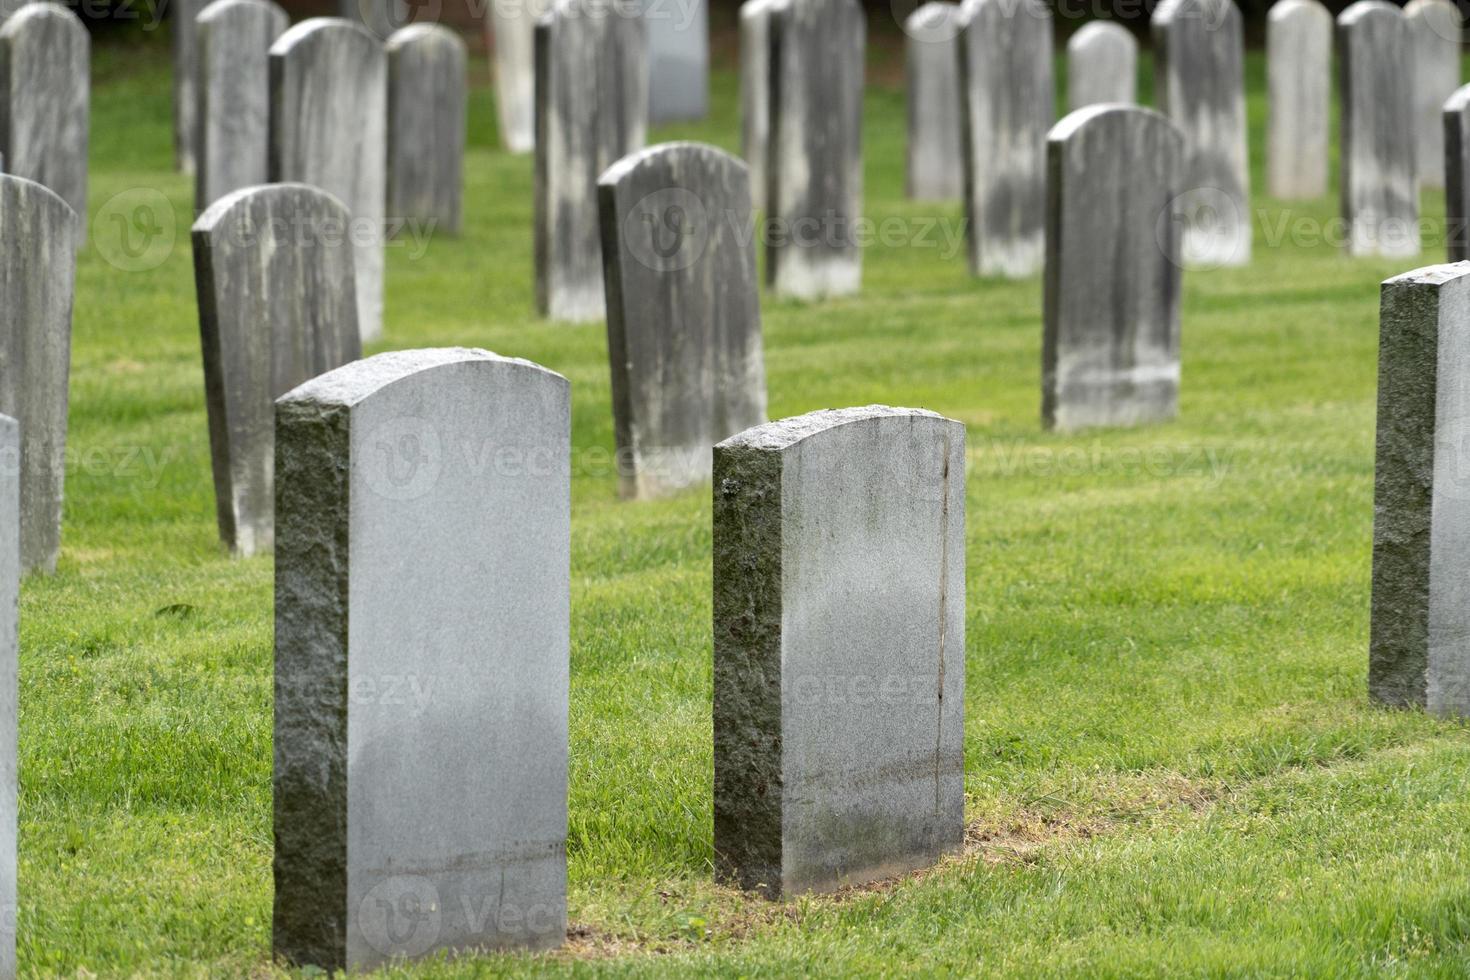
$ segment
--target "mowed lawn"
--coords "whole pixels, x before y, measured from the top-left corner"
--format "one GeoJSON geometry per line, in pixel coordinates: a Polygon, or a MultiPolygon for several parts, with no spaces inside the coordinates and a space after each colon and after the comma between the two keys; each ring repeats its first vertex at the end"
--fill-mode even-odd
{"type": "MultiPolygon", "coordinates": [[[[1470,738],[1462,724],[1370,706],[1366,698],[1378,282],[1412,265],[1347,259],[1315,237],[1336,212],[1335,196],[1287,210],[1264,197],[1264,67],[1249,60],[1257,255],[1251,267],[1186,275],[1180,420],[1146,429],[1055,437],[1039,429],[1041,282],[974,281],[959,245],[922,230],[936,219],[957,230],[959,205],[914,205],[903,198],[904,99],[894,30],[876,22],[865,136],[868,216],[906,220],[917,241],[869,247],[861,296],[812,306],[766,299],[764,314],[771,417],[873,402],[930,408],[969,428],[966,737],[968,848],[932,872],[854,893],[771,905],[712,883],[710,503],[707,491],[660,503],[621,503],[605,461],[614,446],[603,326],[545,324],[533,313],[530,161],[498,150],[484,59],[475,62],[464,237],[388,249],[387,347],[470,345],[533,359],[573,382],[572,672],[569,867],[573,942],[556,955],[488,957],[418,964],[402,975],[445,977],[521,972],[836,974],[912,971],[1010,974],[1463,974],[1470,966],[1470,738]]],[[[217,544],[190,252],[191,181],[171,171],[167,37],[99,41],[95,54],[91,199],[101,241],[118,255],[109,199],[156,187],[172,204],[155,215],[177,243],[158,268],[123,272],[89,246],[79,257],[64,550],[58,574],[22,588],[19,963],[29,975],[270,974],[271,873],[272,561],[229,559],[217,544]]],[[[717,66],[711,119],[653,133],[737,147],[736,79],[727,51],[717,66]]],[[[1443,196],[1431,193],[1425,216],[1442,217],[1443,196]]],[[[1422,262],[1442,260],[1432,239],[1422,262]]]]}

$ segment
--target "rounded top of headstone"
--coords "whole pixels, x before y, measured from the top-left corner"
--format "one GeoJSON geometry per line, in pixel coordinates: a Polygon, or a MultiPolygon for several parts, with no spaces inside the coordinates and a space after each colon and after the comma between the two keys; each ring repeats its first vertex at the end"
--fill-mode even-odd
{"type": "Polygon", "coordinates": [[[73,223],[78,222],[78,216],[72,207],[61,197],[50,188],[37,182],[11,174],[0,172],[0,191],[22,197],[30,207],[43,208],[56,212],[58,216],[73,223]]]}
{"type": "Polygon", "coordinates": [[[652,164],[664,163],[676,169],[683,160],[703,164],[705,169],[730,167],[746,173],[749,169],[744,161],[717,147],[693,141],[672,141],[647,147],[624,156],[606,169],[599,177],[597,182],[599,186],[611,186],[619,184],[634,176],[640,170],[652,164]]]}
{"type": "Polygon", "coordinates": [[[1353,24],[1371,16],[1391,16],[1396,19],[1401,19],[1403,15],[1402,9],[1395,5],[1384,0],[1357,0],[1342,11],[1337,18],[1337,23],[1344,26],[1353,24]]]}
{"type": "Polygon", "coordinates": [[[285,19],[290,16],[279,5],[269,0],[211,0],[195,18],[196,23],[212,23],[227,16],[236,11],[256,11],[285,19]]]}
{"type": "Polygon", "coordinates": [[[1445,102],[1442,111],[1447,114],[1462,114],[1470,107],[1470,85],[1465,85],[1453,92],[1445,102]]]}
{"type": "Polygon", "coordinates": [[[1156,7],[1150,22],[1155,26],[1168,26],[1176,22],[1198,21],[1205,31],[1217,30],[1228,20],[1240,21],[1240,13],[1233,0],[1164,0],[1156,7]]]}
{"type": "Polygon", "coordinates": [[[967,26],[980,14],[995,16],[1007,21],[1022,16],[1029,16],[1035,19],[1049,22],[1053,19],[1051,10],[1039,0],[962,0],[959,22],[962,27],[967,26]]]}
{"type": "Polygon", "coordinates": [[[40,29],[47,25],[66,30],[80,31],[83,38],[87,37],[85,25],[75,13],[61,4],[42,0],[25,4],[6,17],[0,27],[0,38],[8,38],[28,29],[40,29]]]}
{"type": "Polygon", "coordinates": [[[271,46],[269,52],[273,56],[283,55],[310,44],[325,43],[334,39],[350,39],[380,50],[382,45],[378,37],[361,24],[340,17],[317,17],[308,19],[296,24],[279,36],[271,46]]]}
{"type": "Polygon", "coordinates": [[[750,19],[768,14],[774,8],[788,0],[748,0],[739,7],[739,14],[742,19],[750,19]]]}
{"type": "Polygon", "coordinates": [[[1114,21],[1101,19],[1089,22],[1074,33],[1068,41],[1068,49],[1070,50],[1091,42],[1125,42],[1137,44],[1131,31],[1114,21]]]}
{"type": "Polygon", "coordinates": [[[1304,15],[1331,18],[1331,14],[1323,3],[1318,0],[1281,0],[1270,7],[1268,13],[1268,21],[1277,22],[1294,15],[1304,15]]]}
{"type": "Polygon", "coordinates": [[[1441,285],[1470,275],[1470,261],[1451,262],[1427,266],[1383,280],[1382,286],[1413,285],[1441,285]]]}
{"type": "Polygon", "coordinates": [[[915,40],[924,41],[945,41],[953,38],[961,9],[959,4],[935,0],[923,4],[912,11],[903,23],[903,31],[915,40]]]}
{"type": "Polygon", "coordinates": [[[467,364],[496,364],[534,371],[570,387],[565,377],[529,360],[505,357],[482,349],[462,348],[433,348],[386,352],[353,362],[313,378],[282,396],[276,404],[303,403],[351,407],[396,383],[428,371],[467,364]]]}
{"type": "Polygon", "coordinates": [[[752,449],[766,451],[778,451],[786,449],[806,439],[843,426],[887,418],[903,418],[938,422],[962,426],[960,422],[923,409],[893,407],[875,404],[869,406],[822,410],[770,422],[747,429],[718,443],[718,449],[752,449]]]}
{"type": "Polygon", "coordinates": [[[1047,136],[1048,142],[1062,142],[1073,136],[1082,129],[1095,124],[1108,125],[1126,125],[1128,120],[1138,120],[1133,125],[1151,124],[1164,126],[1177,131],[1177,126],[1166,117],[1154,109],[1127,103],[1098,103],[1081,108],[1069,113],[1053,125],[1047,136]]]}
{"type": "MultiPolygon", "coordinates": [[[[274,202],[278,199],[291,199],[307,202],[319,213],[327,212],[333,220],[340,220],[343,224],[343,234],[346,235],[346,224],[350,219],[350,211],[339,198],[327,191],[314,185],[294,182],[285,182],[241,188],[228,193],[215,200],[196,220],[191,230],[195,232],[210,232],[232,212],[238,208],[261,202],[274,202]]],[[[239,0],[220,0],[220,2],[234,3],[239,0]]],[[[251,4],[257,0],[242,0],[251,4]]]]}
{"type": "Polygon", "coordinates": [[[399,29],[388,38],[386,45],[390,52],[409,45],[429,44],[452,47],[457,53],[464,53],[466,49],[465,42],[458,32],[437,23],[414,23],[399,29]]]}

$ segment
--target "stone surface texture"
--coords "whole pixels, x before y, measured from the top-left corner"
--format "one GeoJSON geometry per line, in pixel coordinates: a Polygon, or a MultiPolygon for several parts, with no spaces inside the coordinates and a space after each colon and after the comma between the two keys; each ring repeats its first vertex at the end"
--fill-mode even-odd
{"type": "Polygon", "coordinates": [[[198,121],[207,117],[199,115],[198,84],[198,35],[197,18],[209,4],[209,0],[178,0],[170,6],[172,43],[174,144],[176,169],[186,174],[195,173],[198,138],[198,121]]]}
{"type": "Polygon", "coordinates": [[[1315,199],[1327,194],[1333,22],[1331,13],[1317,0],[1281,0],[1270,8],[1267,21],[1267,70],[1268,92],[1267,168],[1268,191],[1273,197],[1290,200],[1315,199]]]}
{"type": "Polygon", "coordinates": [[[466,45],[457,33],[439,25],[415,24],[396,32],[388,41],[388,135],[387,216],[396,222],[406,219],[420,223],[426,232],[460,233],[462,217],[463,160],[466,136],[466,45]]]}
{"type": "Polygon", "coordinates": [[[1441,188],[1445,186],[1444,136],[1442,114],[1444,103],[1461,85],[1461,48],[1464,29],[1460,12],[1450,0],[1411,0],[1402,8],[1408,29],[1416,170],[1421,187],[1441,188]]]}
{"type": "Polygon", "coordinates": [[[531,153],[535,144],[534,43],[535,24],[549,6],[549,0],[523,0],[516,3],[490,3],[488,16],[484,20],[486,45],[493,53],[495,100],[502,144],[511,153],[531,153]]]}
{"type": "Polygon", "coordinates": [[[708,114],[709,92],[709,33],[707,0],[640,0],[648,36],[650,87],[650,123],[702,120],[708,114]]]}
{"type": "Polygon", "coordinates": [[[753,205],[760,210],[766,209],[765,194],[767,185],[766,164],[769,151],[770,115],[770,20],[772,8],[787,0],[748,0],[739,7],[740,33],[740,74],[741,152],[750,169],[753,205]]]}
{"type": "Polygon", "coordinates": [[[906,193],[914,200],[961,200],[965,176],[962,158],[958,35],[960,7],[955,3],[929,2],[919,7],[905,20],[907,117],[908,123],[906,193]]]}
{"type": "Polygon", "coordinates": [[[43,184],[60,196],[78,217],[87,215],[90,72],[90,41],[86,28],[74,13],[57,3],[29,3],[0,23],[0,157],[5,172],[43,184]]]}
{"type": "Polygon", "coordinates": [[[1138,42],[1126,27],[1110,21],[1099,20],[1088,23],[1071,36],[1067,44],[1068,66],[1068,107],[1073,111],[1095,104],[1114,103],[1135,104],[1137,100],[1138,42]]]}

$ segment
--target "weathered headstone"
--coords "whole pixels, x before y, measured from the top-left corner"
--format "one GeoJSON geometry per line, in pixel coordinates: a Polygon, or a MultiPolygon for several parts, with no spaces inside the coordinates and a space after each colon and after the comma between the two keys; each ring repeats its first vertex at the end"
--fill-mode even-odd
{"type": "Polygon", "coordinates": [[[409,0],[339,0],[339,17],[362,26],[380,42],[385,42],[396,31],[407,25],[411,18],[411,6],[409,0]]]}
{"type": "Polygon", "coordinates": [[[1442,189],[1445,185],[1442,111],[1445,102],[1461,85],[1461,41],[1464,29],[1461,15],[1456,5],[1448,0],[1411,0],[1403,8],[1409,39],[1416,169],[1420,186],[1442,189]]]}
{"type": "Polygon", "coordinates": [[[269,179],[269,129],[270,73],[269,48],[289,26],[289,15],[270,0],[214,0],[196,19],[198,122],[195,128],[196,211],[202,211],[217,199],[235,190],[266,183],[269,179]]]}
{"type": "Polygon", "coordinates": [[[520,0],[514,3],[490,3],[485,25],[486,44],[494,52],[495,101],[502,145],[512,153],[529,153],[534,147],[535,134],[534,59],[534,30],[536,22],[549,5],[547,0],[520,0]]]}
{"type": "Polygon", "coordinates": [[[1382,0],[1359,0],[1339,15],[1340,159],[1340,192],[1342,216],[1346,225],[1346,250],[1353,255],[1413,256],[1420,253],[1418,192],[1415,174],[1415,149],[1408,30],[1400,9],[1382,0]]]}
{"type": "Polygon", "coordinates": [[[647,130],[648,90],[645,23],[622,0],[558,0],[536,28],[535,261],[537,306],[541,314],[556,320],[587,321],[603,318],[605,306],[596,188],[597,178],[606,168],[644,144],[647,130]]]}
{"type": "Polygon", "coordinates": [[[740,6],[740,75],[741,153],[750,169],[753,206],[758,209],[766,209],[765,195],[767,186],[766,165],[769,149],[770,115],[770,15],[774,7],[786,0],[748,0],[740,6]]]}
{"type": "Polygon", "coordinates": [[[960,43],[967,229],[970,271],[976,275],[1024,278],[1039,271],[1043,263],[1045,200],[1045,137],[1055,118],[1051,14],[1038,0],[966,0],[962,14],[964,28],[960,43]]]}
{"type": "Polygon", "coordinates": [[[4,243],[4,271],[0,278],[0,365],[0,412],[17,420],[22,428],[20,464],[21,524],[21,570],[53,572],[59,554],[66,452],[70,350],[76,248],[80,231],[78,217],[57,194],[37,183],[0,173],[0,243],[4,243]]]}
{"type": "Polygon", "coordinates": [[[1068,106],[1073,111],[1093,104],[1108,103],[1137,103],[1137,77],[1138,43],[1131,31],[1116,22],[1099,20],[1088,23],[1071,36],[1067,44],[1068,64],[1068,106]]]}
{"type": "Polygon", "coordinates": [[[1426,267],[1385,281],[1381,291],[1375,483],[1369,694],[1378,702],[1399,706],[1421,705],[1439,714],[1470,715],[1470,483],[1464,463],[1465,446],[1470,445],[1470,389],[1465,368],[1470,361],[1470,263],[1426,267]]]}
{"type": "MultiPolygon", "coordinates": [[[[29,3],[0,23],[0,156],[5,172],[43,184],[59,195],[78,216],[87,215],[87,201],[90,76],[90,42],[86,28],[74,13],[57,3],[29,3]]],[[[22,427],[30,432],[29,421],[21,419],[22,427]]]]}
{"type": "Polygon", "coordinates": [[[908,130],[906,184],[908,197],[919,200],[959,200],[963,194],[963,176],[958,51],[959,5],[946,2],[928,2],[919,7],[905,20],[908,130]]]}
{"type": "Polygon", "coordinates": [[[210,0],[178,0],[169,8],[172,16],[173,104],[175,165],[182,173],[191,174],[195,171],[198,140],[198,121],[206,117],[199,116],[198,69],[198,39],[197,18],[208,5],[210,0]]]}
{"type": "Polygon", "coordinates": [[[1317,0],[1281,0],[1270,8],[1267,21],[1268,128],[1267,139],[1267,178],[1269,194],[1280,199],[1313,199],[1328,193],[1328,154],[1333,18],[1325,6],[1317,0]]]}
{"type": "Polygon", "coordinates": [[[456,234],[460,231],[466,118],[466,46],[457,33],[442,26],[416,23],[397,32],[388,40],[388,138],[387,215],[393,220],[411,219],[427,224],[430,230],[456,234]]]}
{"type": "Polygon", "coordinates": [[[237,190],[214,203],[193,225],[193,246],[218,524],[222,541],[236,554],[246,556],[271,550],[273,539],[274,399],[308,380],[360,357],[351,245],[346,236],[350,215],[342,203],[318,188],[300,184],[275,184],[237,190]]]}
{"type": "Polygon", "coordinates": [[[1155,52],[1155,91],[1157,107],[1184,133],[1186,158],[1181,209],[1184,224],[1183,253],[1186,263],[1201,266],[1245,265],[1250,261],[1252,232],[1243,72],[1243,34],[1240,13],[1232,0],[1164,0],[1155,10],[1151,21],[1155,52]]]}
{"type": "Polygon", "coordinates": [[[625,158],[602,175],[599,185],[614,418],[622,495],[634,498],[656,497],[709,479],[713,443],[765,421],[766,392],[748,174],[744,163],[715,148],[691,142],[657,146],[625,158]]]}
{"type": "Polygon", "coordinates": [[[16,932],[17,915],[18,815],[18,610],[21,567],[20,540],[20,472],[21,434],[16,420],[0,415],[0,906],[8,911],[0,922],[0,977],[17,977],[16,932]]]}
{"type": "Polygon", "coordinates": [[[965,665],[965,429],[961,423],[919,410],[872,406],[813,413],[752,428],[715,446],[713,504],[714,718],[714,828],[717,871],[723,878],[774,897],[857,884],[923,867],[962,844],[964,823],[963,704],[965,665]]]}
{"type": "Polygon", "coordinates": [[[709,87],[709,34],[707,0],[639,0],[647,30],[649,53],[650,123],[660,123],[703,119],[708,113],[709,87]]]}
{"type": "Polygon", "coordinates": [[[444,950],[555,947],[565,939],[569,660],[570,389],[564,378],[529,362],[466,349],[383,353],[322,375],[277,402],[274,795],[274,952],[295,963],[349,971],[444,950]]]}
{"type": "Polygon", "coordinates": [[[1047,259],[1044,279],[1043,422],[1048,429],[1072,430],[1092,426],[1124,426],[1169,419],[1177,414],[1180,368],[1181,231],[1176,204],[1183,166],[1183,137],[1172,123],[1151,109],[1099,104],[1070,114],[1052,129],[1048,143],[1047,259]]]}
{"type": "Polygon", "coordinates": [[[1446,231],[1445,235],[1448,257],[1451,262],[1470,260],[1470,85],[1457,90],[1446,102],[1443,112],[1443,125],[1445,130],[1446,214],[1446,231]]]}
{"type": "Polygon", "coordinates": [[[282,35],[271,48],[270,175],[272,182],[299,182],[317,186],[336,196],[351,211],[359,330],[364,344],[378,338],[382,332],[383,294],[383,226],[386,186],[386,58],[382,44],[362,26],[340,19],[316,18],[300,22],[282,35]]]}
{"type": "Polygon", "coordinates": [[[770,101],[766,177],[767,183],[766,280],[776,294],[809,299],[856,293],[860,287],[862,258],[857,235],[863,200],[862,111],[866,28],[863,9],[857,0],[787,0],[773,7],[769,16],[770,101]]]}

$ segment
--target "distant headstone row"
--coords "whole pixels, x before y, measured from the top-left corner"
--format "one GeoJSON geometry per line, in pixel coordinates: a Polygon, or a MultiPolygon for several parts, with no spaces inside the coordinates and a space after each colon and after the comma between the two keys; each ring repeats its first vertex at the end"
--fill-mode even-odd
{"type": "Polygon", "coordinates": [[[0,23],[0,158],[5,172],[42,184],[60,196],[78,217],[87,216],[87,167],[90,115],[90,41],[85,27],[77,16],[59,3],[28,3],[0,23]]]}

